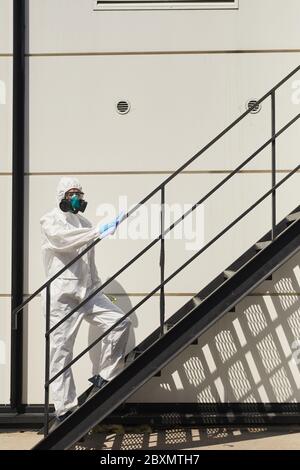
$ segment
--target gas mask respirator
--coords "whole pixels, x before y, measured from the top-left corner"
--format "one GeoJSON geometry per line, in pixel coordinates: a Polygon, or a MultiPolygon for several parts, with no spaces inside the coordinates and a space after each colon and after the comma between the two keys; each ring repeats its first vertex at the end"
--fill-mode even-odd
{"type": "Polygon", "coordinates": [[[86,208],[87,204],[88,203],[84,200],[78,195],[77,194],[73,194],[73,196],[69,199],[66,198],[62,199],[59,205],[60,209],[64,212],[70,212],[76,214],[80,211],[80,212],[84,212],[86,208]]]}

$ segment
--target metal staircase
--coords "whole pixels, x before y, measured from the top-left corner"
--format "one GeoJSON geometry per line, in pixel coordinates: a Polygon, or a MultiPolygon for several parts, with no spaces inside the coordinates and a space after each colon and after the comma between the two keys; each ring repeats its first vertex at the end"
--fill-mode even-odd
{"type": "MultiPolygon", "coordinates": [[[[277,228],[281,232],[274,241],[260,247],[254,246],[244,254],[249,259],[240,267],[236,264],[234,274],[227,279],[223,272],[203,290],[188,302],[165,323],[166,331],[164,335],[160,336],[159,328],[130,354],[127,366],[116,378],[85,403],[46,438],[36,445],[34,449],[66,449],[76,442],[92,428],[106,417],[148,380],[157,373],[189,345],[196,341],[199,336],[216,321],[229,311],[258,285],[267,278],[300,249],[300,205],[297,210],[286,217],[277,228]]],[[[262,239],[259,243],[266,241],[262,239]]]]}
{"type": "Polygon", "coordinates": [[[161,192],[161,231],[159,236],[153,240],[131,260],[101,286],[92,293],[75,309],[69,312],[64,319],[50,329],[50,284],[75,262],[101,240],[94,241],[78,256],[43,285],[15,310],[15,328],[17,328],[17,315],[30,301],[44,289],[46,289],[46,335],[45,388],[45,437],[34,449],[67,449],[113,411],[148,380],[156,374],[190,344],[196,341],[198,337],[246,296],[299,250],[300,242],[300,207],[296,209],[278,224],[276,220],[276,191],[300,170],[299,164],[276,184],[276,139],[299,119],[300,112],[277,132],[275,125],[275,91],[300,70],[299,66],[288,75],[253,105],[253,107],[269,98],[271,99],[272,136],[258,149],[203,197],[197,203],[170,226],[166,228],[164,218],[165,191],[166,185],[189,165],[219,140],[251,112],[250,108],[149,194],[141,202],[128,212],[125,218],[129,217],[156,193],[161,192]],[[122,321],[122,319],[114,325],[73,359],[70,364],[53,377],[49,378],[49,356],[50,334],[90,299],[141,257],[156,243],[160,243],[160,284],[148,294],[122,318],[128,317],[156,293],[160,292],[160,327],[128,355],[126,366],[122,372],[89,400],[84,401],[84,396],[80,398],[81,406],[57,428],[49,434],[49,387],[55,379],[76,362],[122,321]],[[272,170],[272,186],[268,191],[169,276],[165,279],[165,236],[170,231],[194,210],[225,184],[268,146],[271,146],[272,170]],[[271,230],[245,253],[182,307],[169,319],[165,321],[165,285],[244,218],[268,197],[272,198],[271,221],[271,230]]]}

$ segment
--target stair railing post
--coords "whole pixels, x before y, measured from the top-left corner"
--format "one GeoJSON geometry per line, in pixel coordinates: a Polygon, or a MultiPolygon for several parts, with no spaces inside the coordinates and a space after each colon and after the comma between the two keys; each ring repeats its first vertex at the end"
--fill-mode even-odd
{"type": "MultiPolygon", "coordinates": [[[[161,189],[161,200],[160,223],[160,233],[161,237],[160,254],[160,283],[163,283],[165,279],[165,242],[164,238],[165,224],[165,186],[163,185],[161,189]]],[[[165,311],[165,299],[164,284],[160,289],[160,335],[162,336],[164,333],[165,311]]]]}
{"type": "MultiPolygon", "coordinates": [[[[271,116],[272,124],[272,139],[273,137],[272,146],[272,187],[276,186],[276,136],[275,138],[276,132],[276,110],[275,89],[271,94],[271,108],[272,118],[271,116]]],[[[276,189],[274,189],[272,193],[272,240],[276,239],[276,189]]]]}
{"type": "Polygon", "coordinates": [[[51,301],[50,284],[48,284],[46,288],[46,322],[45,345],[45,387],[44,385],[45,391],[45,396],[44,401],[45,399],[44,418],[44,436],[47,437],[49,430],[49,390],[50,384],[49,386],[50,374],[50,334],[48,334],[50,327],[50,309],[51,301]]]}

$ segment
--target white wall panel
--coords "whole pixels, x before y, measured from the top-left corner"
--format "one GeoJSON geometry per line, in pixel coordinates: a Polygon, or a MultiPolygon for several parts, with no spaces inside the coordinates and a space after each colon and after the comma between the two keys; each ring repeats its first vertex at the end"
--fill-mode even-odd
{"type": "Polygon", "coordinates": [[[0,57],[0,153],[1,157],[0,162],[0,174],[4,172],[12,172],[12,96],[12,59],[7,57],[0,57]]]}
{"type": "MultiPolygon", "coordinates": [[[[263,95],[298,64],[298,54],[284,55],[279,54],[243,55],[230,54],[205,56],[168,56],[53,57],[31,58],[29,62],[29,149],[29,172],[154,171],[173,171],[190,158],[236,118],[246,110],[246,101],[263,95]],[[126,98],[131,104],[131,112],[122,116],[116,112],[116,102],[126,98]]],[[[243,161],[270,137],[271,131],[270,101],[266,100],[260,113],[249,116],[186,170],[217,170],[232,169],[243,161]]],[[[290,80],[278,97],[276,115],[278,129],[298,113],[299,106],[292,103],[293,88],[290,80]]],[[[290,132],[278,149],[278,168],[286,169],[293,165],[292,151],[297,145],[299,121],[294,131],[290,132]]],[[[271,148],[251,162],[245,169],[270,169],[271,148]]],[[[299,80],[299,74],[293,78],[299,80]]]]}
{"type": "Polygon", "coordinates": [[[5,404],[9,405],[10,401],[10,329],[11,321],[10,308],[11,303],[9,297],[0,297],[0,404],[5,404]]]}
{"type": "Polygon", "coordinates": [[[127,51],[146,50],[221,50],[295,48],[299,48],[299,32],[298,21],[300,13],[300,6],[298,0],[290,0],[287,5],[280,0],[240,0],[239,10],[143,11],[112,11],[93,11],[93,1],[82,0],[29,0],[29,17],[30,25],[29,48],[30,53],[61,52],[127,51]]]}
{"type": "Polygon", "coordinates": [[[7,54],[12,53],[12,33],[13,29],[12,25],[13,19],[12,13],[13,9],[13,2],[10,0],[0,0],[0,54],[7,54]]]}
{"type": "Polygon", "coordinates": [[[0,294],[10,294],[11,290],[11,176],[1,176],[0,174],[1,196],[3,203],[1,214],[2,219],[0,235],[0,258],[1,262],[0,279],[0,294]]]}

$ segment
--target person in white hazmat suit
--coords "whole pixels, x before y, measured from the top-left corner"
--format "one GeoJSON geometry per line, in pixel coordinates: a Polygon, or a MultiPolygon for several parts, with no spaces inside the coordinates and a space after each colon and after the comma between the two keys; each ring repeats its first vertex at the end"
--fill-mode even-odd
{"type": "MultiPolygon", "coordinates": [[[[47,280],[64,267],[91,243],[98,238],[103,238],[115,231],[124,214],[109,224],[94,226],[78,212],[84,212],[87,203],[83,198],[82,187],[78,180],[72,177],[63,177],[58,184],[57,193],[57,206],[40,219],[42,236],[42,254],[47,280]]],[[[124,312],[100,291],[81,308],[72,315],[50,335],[50,378],[61,371],[73,359],[73,347],[78,330],[83,319],[99,328],[99,336],[124,316],[124,312]]],[[[50,288],[51,296],[50,323],[51,328],[61,320],[85,298],[101,284],[95,263],[94,254],[94,247],[53,281],[50,288]]],[[[99,373],[89,379],[94,386],[92,394],[117,375],[123,367],[125,350],[128,339],[131,321],[126,317],[120,324],[101,340],[101,356],[99,366],[99,373]]],[[[51,384],[51,395],[55,407],[58,424],[66,418],[78,404],[72,371],[70,367],[51,384]]]]}

